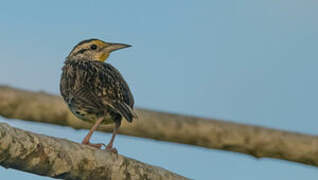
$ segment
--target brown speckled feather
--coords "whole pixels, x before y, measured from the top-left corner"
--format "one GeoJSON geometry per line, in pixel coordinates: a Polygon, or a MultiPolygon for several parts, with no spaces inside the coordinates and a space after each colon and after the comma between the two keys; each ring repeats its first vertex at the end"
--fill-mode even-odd
{"type": "Polygon", "coordinates": [[[130,90],[127,84],[121,75],[119,71],[110,64],[96,61],[79,60],[75,61],[67,60],[64,65],[60,85],[61,94],[73,113],[82,120],[93,122],[100,117],[105,117],[105,123],[109,123],[117,120],[121,120],[122,116],[130,122],[131,122],[136,115],[133,111],[134,100],[130,90]]]}

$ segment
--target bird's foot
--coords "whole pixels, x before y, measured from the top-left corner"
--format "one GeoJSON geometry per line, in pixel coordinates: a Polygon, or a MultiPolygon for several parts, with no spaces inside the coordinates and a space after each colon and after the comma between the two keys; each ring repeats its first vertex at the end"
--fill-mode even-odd
{"type": "Polygon", "coordinates": [[[97,148],[97,149],[101,149],[103,145],[105,148],[106,145],[102,143],[93,144],[89,143],[91,144],[87,144],[87,145],[97,148]]]}
{"type": "Polygon", "coordinates": [[[118,154],[118,153],[117,149],[112,147],[112,146],[107,145],[105,149],[112,152],[116,154],[118,154]]]}
{"type": "Polygon", "coordinates": [[[84,141],[81,143],[92,147],[98,148],[96,149],[101,149],[103,145],[105,148],[106,146],[106,145],[102,143],[99,143],[95,144],[88,142],[84,142],[84,141]]]}

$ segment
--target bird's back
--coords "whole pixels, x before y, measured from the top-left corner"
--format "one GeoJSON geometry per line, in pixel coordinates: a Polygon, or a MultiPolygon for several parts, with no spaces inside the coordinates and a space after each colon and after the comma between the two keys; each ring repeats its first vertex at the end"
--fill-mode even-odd
{"type": "Polygon", "coordinates": [[[61,94],[68,105],[74,114],[81,119],[89,121],[94,121],[96,118],[104,116],[111,120],[121,119],[122,116],[130,122],[136,116],[133,110],[134,100],[131,92],[127,84],[121,75],[119,71],[109,64],[96,61],[91,61],[79,60],[77,61],[66,61],[64,66],[60,84],[60,88],[61,94]]]}

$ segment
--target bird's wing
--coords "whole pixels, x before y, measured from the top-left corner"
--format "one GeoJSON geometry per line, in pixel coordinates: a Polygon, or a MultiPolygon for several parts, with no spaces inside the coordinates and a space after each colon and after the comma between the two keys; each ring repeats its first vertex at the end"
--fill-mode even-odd
{"type": "Polygon", "coordinates": [[[102,100],[103,104],[111,107],[117,112],[123,116],[130,122],[132,121],[134,117],[137,117],[133,110],[134,100],[131,92],[126,82],[123,78],[119,71],[111,65],[107,63],[95,62],[91,62],[93,70],[95,68],[96,74],[94,71],[95,78],[90,81],[89,87],[91,87],[90,91],[95,93],[94,94],[102,100]]]}
{"type": "Polygon", "coordinates": [[[63,74],[61,80],[61,93],[64,98],[67,102],[70,101],[76,102],[72,104],[81,105],[85,110],[97,113],[109,108],[113,111],[123,116],[130,122],[132,121],[134,117],[137,117],[133,110],[134,100],[131,92],[127,84],[121,75],[119,71],[109,64],[96,61],[78,61],[76,62],[67,62],[63,68],[63,74]]]}
{"type": "Polygon", "coordinates": [[[102,77],[106,77],[104,79],[107,85],[109,84],[106,82],[112,81],[114,83],[110,83],[110,85],[113,85],[113,89],[118,91],[116,92],[118,93],[114,94],[116,96],[115,99],[120,99],[132,108],[133,108],[134,103],[134,99],[132,94],[130,90],[128,85],[122,76],[119,71],[110,64],[106,63],[101,63],[103,66],[102,71],[100,72],[102,77]]]}

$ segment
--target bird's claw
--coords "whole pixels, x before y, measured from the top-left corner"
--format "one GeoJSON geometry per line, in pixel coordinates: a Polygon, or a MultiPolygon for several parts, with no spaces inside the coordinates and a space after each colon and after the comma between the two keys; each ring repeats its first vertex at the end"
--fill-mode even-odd
{"type": "Polygon", "coordinates": [[[106,148],[105,149],[112,152],[116,154],[118,154],[118,153],[117,149],[110,146],[106,146],[106,148]]]}
{"type": "Polygon", "coordinates": [[[103,145],[106,149],[106,145],[104,143],[100,143],[94,144],[87,142],[89,143],[82,143],[92,147],[94,147],[98,149],[101,149],[103,145]]]}

